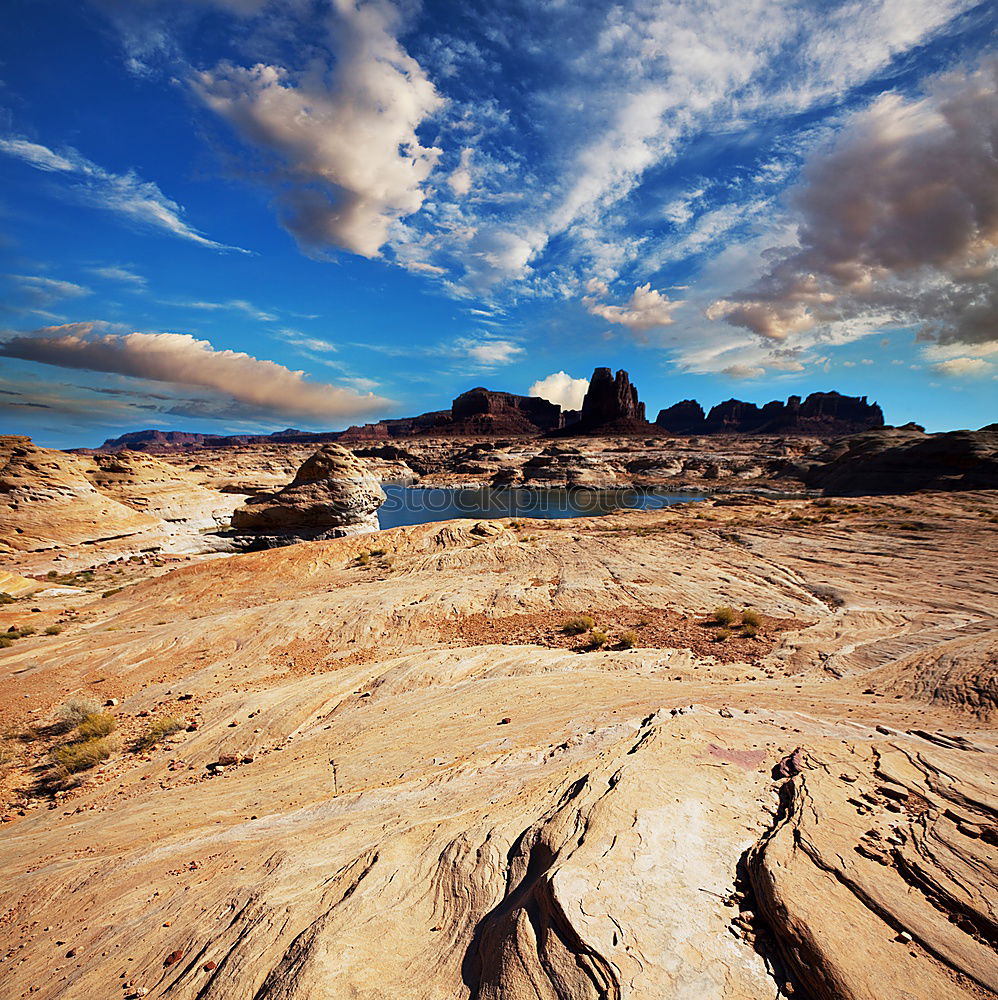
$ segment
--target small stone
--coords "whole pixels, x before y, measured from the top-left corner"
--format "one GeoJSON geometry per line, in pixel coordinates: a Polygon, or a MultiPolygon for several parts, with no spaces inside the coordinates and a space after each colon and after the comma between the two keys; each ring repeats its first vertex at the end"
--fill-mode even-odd
{"type": "Polygon", "coordinates": [[[236,753],[224,753],[219,756],[217,764],[223,766],[234,766],[240,762],[240,755],[236,753]]]}
{"type": "Polygon", "coordinates": [[[184,952],[178,948],[169,954],[164,961],[164,966],[169,967],[182,960],[184,956],[184,952]]]}
{"type": "Polygon", "coordinates": [[[512,720],[510,717],[504,717],[499,721],[498,725],[503,725],[510,724],[512,720]]]}
{"type": "Polygon", "coordinates": [[[105,707],[115,707],[119,704],[119,700],[115,698],[110,698],[105,701],[105,707]]]}
{"type": "Polygon", "coordinates": [[[204,971],[209,972],[213,970],[217,967],[216,963],[213,961],[207,961],[203,967],[204,971]]]}
{"type": "Polygon", "coordinates": [[[718,713],[721,717],[730,719],[734,717],[733,716],[730,710],[726,707],[722,707],[718,713]]]}
{"type": "Polygon", "coordinates": [[[905,943],[910,943],[913,939],[912,935],[908,932],[904,931],[906,932],[901,932],[896,936],[896,940],[905,943]]]}

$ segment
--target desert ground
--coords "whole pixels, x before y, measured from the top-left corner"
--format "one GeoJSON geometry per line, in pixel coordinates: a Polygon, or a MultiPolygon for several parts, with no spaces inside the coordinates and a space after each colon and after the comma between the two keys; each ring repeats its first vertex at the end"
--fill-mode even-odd
{"type": "MultiPolygon", "coordinates": [[[[0,652],[3,824],[0,828],[0,994],[5,997],[354,998],[769,998],[947,1000],[998,993],[998,839],[995,747],[998,493],[970,492],[848,499],[723,496],[660,510],[563,521],[449,521],[239,555],[115,555],[114,542],[7,552],[0,628],[27,631],[0,652]],[[66,706],[99,706],[101,760],[77,773],[65,764],[82,741],[66,706]],[[735,612],[725,628],[716,609],[735,612]]],[[[198,483],[199,511],[227,493],[198,483]]]]}

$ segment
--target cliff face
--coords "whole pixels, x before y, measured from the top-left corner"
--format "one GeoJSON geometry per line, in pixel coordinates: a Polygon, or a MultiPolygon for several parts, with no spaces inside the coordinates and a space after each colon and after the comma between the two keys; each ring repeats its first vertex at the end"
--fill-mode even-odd
{"type": "Polygon", "coordinates": [[[753,403],[730,399],[714,406],[705,417],[701,405],[693,400],[686,400],[660,412],[656,421],[657,426],[671,433],[681,434],[782,433],[792,432],[830,437],[857,433],[884,426],[884,418],[880,405],[867,403],[867,397],[849,397],[833,391],[812,393],[802,402],[800,396],[790,396],[786,403],[774,400],[760,407],[753,403]]]}
{"type": "Polygon", "coordinates": [[[562,424],[562,414],[560,406],[538,397],[523,396],[500,392],[493,392],[480,386],[458,396],[453,402],[451,410],[453,429],[458,433],[511,434],[547,432],[559,429],[562,424]]]}

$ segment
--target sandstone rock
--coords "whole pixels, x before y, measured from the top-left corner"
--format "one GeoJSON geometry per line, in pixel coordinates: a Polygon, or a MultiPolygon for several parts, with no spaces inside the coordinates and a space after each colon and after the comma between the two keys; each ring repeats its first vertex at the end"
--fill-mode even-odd
{"type": "Polygon", "coordinates": [[[330,444],[319,449],[302,465],[289,485],[276,493],[253,498],[232,514],[232,527],[245,537],[247,545],[263,547],[291,544],[297,541],[339,537],[378,529],[377,510],[385,498],[378,482],[350,452],[338,445],[330,444]]]}
{"type": "Polygon", "coordinates": [[[684,400],[660,411],[655,421],[656,425],[671,433],[680,434],[694,434],[703,433],[705,429],[705,413],[701,405],[696,400],[684,400]]]}

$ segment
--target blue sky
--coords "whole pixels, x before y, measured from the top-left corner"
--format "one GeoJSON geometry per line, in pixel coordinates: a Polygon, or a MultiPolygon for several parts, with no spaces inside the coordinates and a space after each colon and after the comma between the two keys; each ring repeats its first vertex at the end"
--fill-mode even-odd
{"type": "Polygon", "coordinates": [[[962,0],[679,0],[466,2],[318,0],[7,0],[0,37],[0,429],[59,447],[97,444],[105,437],[144,427],[235,433],[294,427],[324,429],[445,407],[455,394],[478,384],[576,403],[595,365],[628,368],[651,414],[681,398],[765,400],[829,388],[878,400],[889,422],[916,420],[934,431],[993,422],[998,385],[998,69],[994,7],[962,0]]]}

